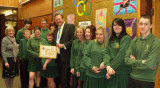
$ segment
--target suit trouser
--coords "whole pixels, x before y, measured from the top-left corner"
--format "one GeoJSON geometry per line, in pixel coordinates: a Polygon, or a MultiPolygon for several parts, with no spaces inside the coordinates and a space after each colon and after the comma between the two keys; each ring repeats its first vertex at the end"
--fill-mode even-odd
{"type": "Polygon", "coordinates": [[[146,82],[137,80],[130,78],[128,82],[127,88],[154,88],[154,82],[146,82]]]}
{"type": "Polygon", "coordinates": [[[60,55],[57,55],[57,59],[58,67],[59,77],[55,80],[56,82],[57,87],[59,85],[61,85],[61,88],[70,88],[70,62],[63,62],[61,59],[60,55]]]}
{"type": "Polygon", "coordinates": [[[72,74],[72,87],[70,88],[77,88],[78,84],[78,81],[79,77],[78,79],[77,75],[72,74]]]}
{"type": "Polygon", "coordinates": [[[27,71],[28,67],[28,60],[22,60],[24,59],[20,60],[20,74],[21,84],[21,88],[28,88],[29,82],[29,72],[27,71]]]}

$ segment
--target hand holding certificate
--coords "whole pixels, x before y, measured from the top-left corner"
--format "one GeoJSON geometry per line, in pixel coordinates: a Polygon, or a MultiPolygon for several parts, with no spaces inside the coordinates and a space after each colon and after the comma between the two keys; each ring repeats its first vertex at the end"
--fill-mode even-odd
{"type": "Polygon", "coordinates": [[[56,59],[57,57],[57,50],[56,46],[50,46],[44,45],[40,45],[40,50],[39,57],[41,58],[45,58],[56,59]]]}

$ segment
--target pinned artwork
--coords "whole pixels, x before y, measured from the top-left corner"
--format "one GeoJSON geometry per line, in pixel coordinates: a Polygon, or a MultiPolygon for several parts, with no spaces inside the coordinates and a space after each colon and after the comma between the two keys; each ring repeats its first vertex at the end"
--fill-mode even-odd
{"type": "Polygon", "coordinates": [[[55,11],[54,15],[55,14],[57,14],[58,13],[63,15],[63,9],[55,11]]]}
{"type": "Polygon", "coordinates": [[[109,38],[109,28],[106,28],[107,34],[109,38]]]}
{"type": "Polygon", "coordinates": [[[101,27],[106,28],[106,20],[107,12],[107,8],[103,8],[105,9],[100,9],[96,10],[96,14],[95,23],[96,28],[101,27]]]}
{"type": "Polygon", "coordinates": [[[131,13],[135,13],[137,10],[137,0],[114,0],[114,15],[126,14],[131,13]]]}
{"type": "Polygon", "coordinates": [[[74,24],[75,16],[74,14],[70,14],[68,15],[67,16],[67,23],[70,24],[74,24]]]}
{"type": "Polygon", "coordinates": [[[54,0],[54,8],[59,7],[57,6],[62,6],[63,4],[63,0],[54,0]]]}
{"type": "Polygon", "coordinates": [[[136,30],[137,26],[136,28],[137,19],[135,18],[131,19],[124,19],[124,21],[126,25],[126,31],[128,35],[130,35],[133,40],[136,36],[136,30]]]}

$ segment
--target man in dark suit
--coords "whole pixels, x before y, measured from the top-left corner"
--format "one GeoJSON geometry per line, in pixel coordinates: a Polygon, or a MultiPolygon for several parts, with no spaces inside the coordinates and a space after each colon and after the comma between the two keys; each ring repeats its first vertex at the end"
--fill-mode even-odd
{"type": "MultiPolygon", "coordinates": [[[[61,86],[61,88],[70,88],[70,54],[71,50],[72,42],[75,38],[74,34],[75,28],[76,27],[72,24],[69,24],[65,23],[63,15],[59,14],[57,14],[53,17],[55,17],[55,21],[58,26],[58,28],[56,28],[53,34],[53,45],[56,46],[57,46],[57,60],[58,64],[59,76],[59,82],[61,86]]],[[[57,83],[56,81],[56,85],[58,85],[57,83]]]]}

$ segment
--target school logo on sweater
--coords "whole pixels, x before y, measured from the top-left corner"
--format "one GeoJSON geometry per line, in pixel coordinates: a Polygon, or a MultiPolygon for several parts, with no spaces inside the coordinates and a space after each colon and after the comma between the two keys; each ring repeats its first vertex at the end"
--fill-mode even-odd
{"type": "Polygon", "coordinates": [[[120,48],[119,42],[118,44],[117,42],[115,48],[120,48]]]}
{"type": "Polygon", "coordinates": [[[149,51],[149,45],[147,44],[144,51],[149,51]]]}

